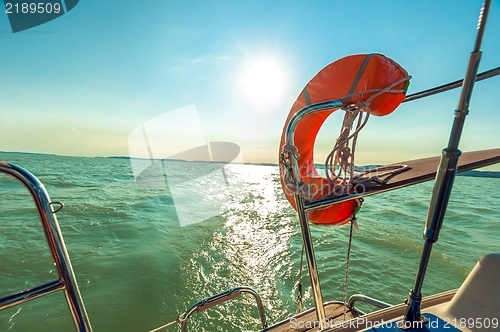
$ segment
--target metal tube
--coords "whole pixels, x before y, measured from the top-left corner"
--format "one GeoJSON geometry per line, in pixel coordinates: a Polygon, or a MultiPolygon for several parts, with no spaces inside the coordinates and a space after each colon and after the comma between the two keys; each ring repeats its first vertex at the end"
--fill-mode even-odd
{"type": "Polygon", "coordinates": [[[347,306],[350,309],[354,309],[354,303],[358,301],[363,302],[382,309],[390,307],[394,306],[393,305],[362,294],[354,294],[349,298],[347,306]]]}
{"type": "Polygon", "coordinates": [[[92,331],[92,330],[78,286],[65,245],[56,217],[50,205],[50,198],[42,183],[32,174],[24,169],[18,166],[0,161],[0,172],[11,176],[21,182],[29,191],[36,205],[53,260],[58,271],[59,279],[63,284],[66,299],[78,331],[92,331]]]}
{"type": "MultiPolygon", "coordinates": [[[[464,79],[455,81],[437,87],[422,91],[407,96],[402,103],[411,101],[430,96],[436,94],[451,90],[462,86],[464,82],[464,79]]],[[[500,67],[497,67],[490,70],[482,72],[476,76],[476,82],[496,76],[500,74],[500,67]]]]}
{"type": "Polygon", "coordinates": [[[294,195],[301,228],[305,252],[307,259],[308,267],[315,306],[316,310],[317,320],[321,328],[322,329],[326,328],[325,323],[325,311],[324,309],[320,282],[317,267],[314,251],[310,230],[309,225],[304,208],[304,203],[302,198],[296,195],[294,195]]]}
{"type": "MultiPolygon", "coordinates": [[[[289,145],[294,145],[294,136],[296,128],[299,123],[305,116],[318,112],[342,107],[343,105],[342,101],[338,100],[331,100],[333,101],[322,102],[306,106],[294,114],[288,123],[286,130],[286,138],[289,145]]],[[[296,158],[292,158],[293,162],[294,174],[298,182],[300,182],[300,172],[296,158]]]]}
{"type": "Polygon", "coordinates": [[[458,159],[461,153],[458,149],[458,145],[468,111],[470,101],[480,60],[480,47],[484,31],[491,0],[486,0],[481,10],[478,25],[478,31],[473,51],[470,57],[469,62],[459,103],[457,108],[447,148],[443,150],[440,164],[438,168],[430,205],[426,221],[426,228],[424,232],[425,243],[414,287],[410,292],[407,306],[405,314],[405,322],[413,322],[421,320],[420,306],[422,297],[421,291],[433,244],[437,242],[439,234],[444,218],[448,202],[457,170],[458,159]]]}
{"type": "Polygon", "coordinates": [[[8,308],[28,301],[64,288],[63,283],[58,279],[42,284],[26,290],[16,293],[0,298],[0,310],[8,308]]]}
{"type": "MultiPolygon", "coordinates": [[[[320,283],[309,225],[304,208],[304,202],[302,198],[296,195],[294,195],[297,210],[299,217],[304,247],[307,259],[308,267],[316,312],[318,322],[319,322],[321,329],[326,328],[325,311],[324,309],[320,283]]],[[[294,146],[294,136],[298,123],[306,116],[313,113],[342,107],[343,103],[339,100],[335,100],[331,101],[323,102],[306,106],[293,115],[287,126],[286,133],[287,143],[294,146]]],[[[297,182],[301,182],[300,175],[297,159],[291,156],[294,174],[297,182]]]]}
{"type": "Polygon", "coordinates": [[[181,328],[182,332],[188,332],[188,327],[187,327],[189,320],[193,313],[197,312],[201,312],[210,308],[226,302],[238,297],[243,293],[248,293],[252,295],[256,300],[263,329],[267,329],[267,322],[262,301],[259,295],[255,290],[250,287],[244,286],[240,286],[220,293],[202,300],[196,303],[189,308],[185,313],[179,321],[183,323],[181,328]]]}

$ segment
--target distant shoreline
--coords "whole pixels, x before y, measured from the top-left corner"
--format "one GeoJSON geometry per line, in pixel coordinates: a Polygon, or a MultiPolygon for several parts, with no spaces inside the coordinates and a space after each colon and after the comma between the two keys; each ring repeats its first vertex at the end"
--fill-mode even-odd
{"type": "MultiPolygon", "coordinates": [[[[0,151],[0,153],[7,154],[35,155],[48,156],[74,157],[81,158],[92,158],[115,159],[131,159],[131,157],[125,156],[105,156],[107,157],[100,156],[90,157],[80,156],[69,156],[54,154],[44,153],[24,152],[0,151]]],[[[488,171],[470,170],[457,174],[457,176],[479,177],[490,178],[500,178],[500,171],[488,171]]],[[[234,162],[234,164],[239,164],[261,166],[273,166],[277,168],[278,164],[270,163],[260,163],[256,162],[250,163],[246,163],[234,162]]],[[[197,160],[189,161],[181,159],[171,159],[165,158],[164,160],[175,162],[200,162],[205,163],[210,161],[197,160]]],[[[381,165],[366,165],[357,167],[362,168],[369,168],[383,166],[381,165]]],[[[220,164],[229,164],[225,161],[213,161],[213,163],[220,164]]],[[[325,165],[316,164],[316,169],[323,169],[325,165]]],[[[149,160],[149,158],[136,158],[132,157],[132,159],[138,159],[149,160]]],[[[159,158],[154,160],[160,160],[159,158]]]]}
{"type": "Polygon", "coordinates": [[[457,174],[457,176],[463,176],[476,177],[495,178],[500,178],[500,171],[487,171],[469,170],[471,171],[466,171],[462,173],[457,174]]]}

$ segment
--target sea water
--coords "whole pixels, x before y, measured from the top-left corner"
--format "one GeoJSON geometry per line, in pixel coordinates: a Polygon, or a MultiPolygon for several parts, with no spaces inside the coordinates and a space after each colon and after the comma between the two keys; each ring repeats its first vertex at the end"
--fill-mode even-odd
{"type": "MultiPolygon", "coordinates": [[[[181,227],[171,188],[147,188],[136,183],[130,161],[126,159],[69,157],[48,155],[0,153],[0,159],[22,166],[38,177],[44,184],[52,200],[64,202],[65,206],[57,215],[86,308],[94,331],[148,331],[176,319],[179,311],[204,298],[239,285],[251,286],[261,295],[269,323],[275,323],[295,314],[302,242],[297,215],[283,195],[277,166],[229,165],[225,167],[228,182],[220,193],[225,195],[225,204],[217,204],[220,212],[201,222],[181,227]]],[[[352,242],[348,294],[361,293],[394,304],[402,302],[413,285],[423,243],[422,234],[433,183],[428,182],[366,198],[358,218],[360,234],[354,233],[352,242]]],[[[457,177],[439,241],[435,244],[423,289],[423,296],[459,287],[479,258],[488,252],[500,251],[500,211],[500,178],[457,177]]],[[[33,203],[25,188],[10,177],[0,174],[0,297],[28,288],[57,277],[33,203]]],[[[63,292],[59,291],[0,312],[0,331],[75,331],[63,292]]],[[[324,301],[342,300],[344,295],[345,264],[350,227],[322,227],[311,225],[324,301]]],[[[189,323],[190,331],[257,331],[260,326],[255,302],[249,294],[193,316],[189,323]]],[[[206,190],[187,184],[202,163],[165,162],[165,167],[186,185],[177,187],[175,194],[201,200],[197,208],[202,211],[204,198],[211,204],[206,190]]],[[[305,308],[312,308],[313,302],[305,262],[303,277],[305,308]]],[[[165,331],[177,331],[179,327],[169,327],[165,331]]]]}

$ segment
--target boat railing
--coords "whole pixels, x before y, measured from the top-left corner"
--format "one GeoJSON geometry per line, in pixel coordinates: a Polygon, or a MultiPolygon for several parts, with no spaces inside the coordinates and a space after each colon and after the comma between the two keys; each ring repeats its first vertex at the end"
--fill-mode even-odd
{"type": "MultiPolygon", "coordinates": [[[[347,306],[350,309],[354,309],[354,303],[358,301],[369,304],[378,308],[383,309],[394,306],[390,304],[371,297],[361,294],[354,294],[349,298],[347,306]]],[[[357,309],[355,310],[359,311],[361,310],[357,309]]]]}
{"type": "MultiPolygon", "coordinates": [[[[322,198],[307,201],[295,193],[293,194],[296,205],[300,223],[304,247],[306,255],[312,290],[316,311],[317,318],[319,322],[323,322],[325,318],[321,288],[310,230],[307,218],[307,213],[319,209],[325,209],[332,205],[355,199],[361,197],[368,196],[385,191],[400,188],[395,186],[370,192],[365,192],[364,186],[356,186],[352,193],[347,193],[343,195],[322,198]]],[[[285,134],[287,144],[294,146],[294,140],[295,132],[299,123],[307,116],[313,113],[345,107],[344,103],[340,100],[331,100],[306,106],[298,111],[293,115],[288,123],[285,134]]],[[[431,89],[419,92],[406,97],[405,102],[415,100],[460,87],[464,84],[465,79],[431,89]]],[[[496,76],[500,74],[500,66],[477,75],[477,72],[468,75],[467,80],[475,82],[496,76]]],[[[295,179],[296,183],[301,183],[300,172],[297,158],[292,155],[290,168],[292,175],[295,179]]]]}
{"type": "Polygon", "coordinates": [[[52,257],[58,273],[58,278],[28,289],[15,293],[0,298],[0,310],[8,308],[25,302],[54,292],[58,290],[63,290],[77,330],[81,332],[90,332],[92,330],[73,270],[70,260],[57,220],[55,213],[62,209],[62,203],[56,202],[51,202],[48,194],[43,184],[32,174],[21,167],[8,163],[0,161],[0,172],[12,177],[20,182],[28,189],[35,203],[49,247],[52,257]],[[56,209],[53,207],[57,205],[56,209]]]}
{"type": "Polygon", "coordinates": [[[239,297],[243,293],[248,293],[252,295],[256,300],[263,330],[267,328],[267,322],[262,301],[259,295],[256,291],[249,287],[245,286],[239,286],[241,287],[236,287],[215,295],[202,300],[196,303],[189,308],[186,312],[181,320],[182,322],[182,332],[187,332],[187,325],[190,318],[195,312],[202,312],[213,307],[239,297]]]}

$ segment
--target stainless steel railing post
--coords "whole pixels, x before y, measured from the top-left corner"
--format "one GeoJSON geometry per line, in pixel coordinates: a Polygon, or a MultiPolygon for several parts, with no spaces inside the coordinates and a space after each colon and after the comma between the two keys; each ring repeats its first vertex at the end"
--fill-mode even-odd
{"type": "MultiPolygon", "coordinates": [[[[315,306],[317,318],[321,329],[326,328],[325,310],[324,309],[320,283],[314,251],[310,230],[304,206],[305,202],[301,197],[294,195],[297,210],[300,222],[302,235],[307,261],[309,273],[315,306]]],[[[312,113],[342,107],[343,103],[339,100],[335,100],[333,101],[323,102],[307,106],[296,113],[290,120],[287,127],[286,132],[287,143],[294,146],[294,136],[298,123],[306,116],[312,113]]],[[[291,156],[294,175],[298,183],[300,182],[300,172],[296,158],[291,156]]]]}
{"type": "Polygon", "coordinates": [[[322,329],[326,328],[325,313],[322,296],[321,288],[313,246],[312,239],[308,222],[304,208],[303,198],[294,195],[301,228],[305,252],[306,255],[311,284],[316,311],[317,319],[321,328],[322,329]]]}
{"type": "Polygon", "coordinates": [[[6,174],[20,181],[29,191],[35,203],[51,253],[54,262],[58,272],[59,279],[50,282],[21,292],[0,298],[0,310],[10,307],[47,294],[60,289],[64,289],[66,299],[76,327],[79,332],[91,332],[92,330],[78,286],[66,247],[54,211],[51,206],[50,198],[42,183],[32,174],[24,169],[18,166],[0,161],[0,173],[6,174]]]}

